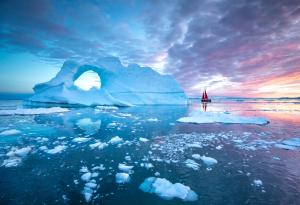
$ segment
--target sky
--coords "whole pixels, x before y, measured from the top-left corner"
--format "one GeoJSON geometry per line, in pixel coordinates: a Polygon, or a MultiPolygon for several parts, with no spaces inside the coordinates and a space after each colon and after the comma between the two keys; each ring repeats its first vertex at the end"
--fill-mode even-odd
{"type": "Polygon", "coordinates": [[[119,58],[123,64],[135,63],[145,66],[149,66],[159,72],[173,75],[189,95],[201,95],[203,88],[207,88],[209,94],[217,96],[264,97],[300,97],[300,0],[165,0],[161,1],[155,0],[120,0],[74,0],[70,1],[62,0],[32,0],[28,1],[18,0],[0,0],[0,92],[11,92],[26,93],[31,92],[34,84],[50,80],[59,70],[65,60],[74,60],[92,63],[105,56],[114,56],[119,58]]]}

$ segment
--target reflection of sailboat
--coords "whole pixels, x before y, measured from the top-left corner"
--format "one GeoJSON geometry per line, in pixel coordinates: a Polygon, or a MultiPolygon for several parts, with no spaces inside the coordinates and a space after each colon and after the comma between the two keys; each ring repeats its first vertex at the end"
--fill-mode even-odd
{"type": "Polygon", "coordinates": [[[202,108],[204,112],[206,112],[207,106],[207,102],[202,102],[202,108]]]}
{"type": "Polygon", "coordinates": [[[206,89],[205,89],[202,95],[202,97],[201,101],[204,102],[211,102],[211,99],[209,99],[207,94],[206,89]]]}

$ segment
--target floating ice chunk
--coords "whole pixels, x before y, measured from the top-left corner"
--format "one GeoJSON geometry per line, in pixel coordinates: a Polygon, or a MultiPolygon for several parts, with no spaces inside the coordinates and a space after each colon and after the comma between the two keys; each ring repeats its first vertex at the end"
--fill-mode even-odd
{"type": "Polygon", "coordinates": [[[81,167],[82,168],[78,171],[80,172],[84,172],[83,173],[89,172],[88,168],[85,166],[81,167]]]}
{"type": "Polygon", "coordinates": [[[14,151],[15,155],[22,157],[26,157],[31,150],[31,147],[27,147],[19,149],[18,149],[14,151]]]}
{"type": "Polygon", "coordinates": [[[198,123],[196,124],[204,123],[230,123],[249,124],[256,124],[261,125],[266,124],[268,123],[267,119],[259,117],[252,117],[240,116],[229,113],[219,112],[206,112],[196,111],[191,113],[189,117],[183,117],[177,120],[178,122],[189,123],[198,123]]]}
{"type": "Polygon", "coordinates": [[[22,148],[18,149],[14,148],[6,154],[7,156],[12,157],[17,156],[22,157],[26,157],[29,152],[31,151],[31,147],[24,147],[26,148],[22,148]]]}
{"type": "Polygon", "coordinates": [[[71,141],[74,142],[79,143],[83,143],[88,141],[92,138],[78,137],[76,138],[75,138],[71,141]]]}
{"type": "Polygon", "coordinates": [[[288,150],[297,150],[297,147],[283,144],[275,144],[275,147],[288,150]]]}
{"type": "Polygon", "coordinates": [[[132,170],[132,168],[135,166],[130,166],[120,163],[119,162],[118,169],[124,172],[130,173],[132,170]]]}
{"type": "Polygon", "coordinates": [[[159,172],[155,172],[154,175],[156,176],[160,176],[160,173],[159,172]]]}
{"type": "Polygon", "coordinates": [[[9,129],[11,130],[6,130],[1,132],[0,135],[1,136],[5,136],[16,135],[21,134],[21,131],[14,129],[9,129]]]}
{"type": "Polygon", "coordinates": [[[224,147],[222,145],[218,145],[216,148],[218,150],[220,150],[224,147]]]}
{"type": "Polygon", "coordinates": [[[2,166],[9,167],[15,167],[21,164],[22,163],[22,159],[18,157],[11,157],[8,159],[4,160],[2,166]]]}
{"type": "Polygon", "coordinates": [[[105,110],[118,110],[119,108],[115,106],[104,106],[98,105],[100,106],[96,106],[96,109],[105,110]]]}
{"type": "Polygon", "coordinates": [[[131,179],[128,173],[117,173],[116,176],[116,183],[129,183],[131,179]]]}
{"type": "Polygon", "coordinates": [[[108,146],[108,144],[107,143],[97,142],[93,144],[91,144],[89,145],[91,149],[96,149],[94,148],[102,149],[108,146]]]}
{"type": "Polygon", "coordinates": [[[145,163],[144,166],[146,169],[149,169],[154,167],[152,163],[145,163]]]}
{"type": "Polygon", "coordinates": [[[196,142],[194,143],[189,144],[186,146],[193,148],[202,148],[202,147],[201,143],[196,142]]]}
{"type": "Polygon", "coordinates": [[[89,188],[93,189],[97,187],[97,184],[92,182],[89,182],[85,184],[85,187],[89,187],[89,188]]]}
{"type": "Polygon", "coordinates": [[[158,122],[158,119],[156,118],[150,118],[148,119],[147,120],[147,121],[152,122],[158,122]]]}
{"type": "Polygon", "coordinates": [[[275,145],[275,146],[280,148],[293,150],[300,149],[300,138],[292,138],[290,139],[284,140],[280,143],[282,144],[279,144],[275,145]]]}
{"type": "Polygon", "coordinates": [[[198,170],[199,168],[199,164],[194,161],[195,160],[187,159],[185,162],[186,166],[193,169],[194,170],[198,170]]]}
{"type": "Polygon", "coordinates": [[[86,134],[94,134],[98,132],[98,131],[101,127],[101,120],[92,121],[90,118],[82,118],[84,119],[80,119],[76,124],[80,129],[84,130],[86,134]]]}
{"type": "Polygon", "coordinates": [[[108,143],[113,144],[117,144],[122,142],[124,140],[118,136],[114,136],[116,137],[111,138],[108,143]]]}
{"type": "Polygon", "coordinates": [[[164,178],[148,177],[150,178],[145,179],[144,182],[138,187],[143,191],[149,193],[153,193],[162,198],[168,200],[175,198],[179,198],[183,200],[184,201],[195,201],[198,199],[198,195],[192,190],[189,187],[179,183],[172,184],[171,182],[164,178]]]}
{"type": "Polygon", "coordinates": [[[95,170],[105,170],[105,168],[103,164],[100,164],[100,166],[96,166],[92,168],[93,172],[95,170]]]}
{"type": "Polygon", "coordinates": [[[44,151],[48,149],[47,146],[43,146],[39,147],[39,150],[44,151]]]}
{"type": "Polygon", "coordinates": [[[131,159],[131,157],[129,156],[125,156],[125,160],[130,161],[131,159]]]}
{"type": "Polygon", "coordinates": [[[81,176],[81,179],[84,181],[89,181],[91,179],[92,175],[90,172],[87,172],[85,173],[81,176]]]}
{"type": "Polygon", "coordinates": [[[146,138],[144,138],[140,137],[139,140],[139,141],[144,142],[150,141],[146,138]]]}
{"type": "Polygon", "coordinates": [[[93,194],[93,190],[90,188],[85,186],[83,191],[82,192],[83,196],[84,195],[86,202],[90,202],[90,201],[92,198],[93,194]]]}
{"type": "Polygon", "coordinates": [[[45,151],[46,153],[51,154],[56,154],[61,152],[65,149],[68,148],[64,145],[58,145],[52,149],[46,150],[45,151]]]}
{"type": "Polygon", "coordinates": [[[49,108],[43,108],[25,109],[21,109],[21,108],[13,110],[0,110],[0,115],[35,115],[44,114],[59,113],[66,112],[70,111],[70,110],[66,108],[56,107],[53,107],[49,108]]]}
{"type": "Polygon", "coordinates": [[[263,184],[263,182],[261,180],[257,179],[255,180],[253,180],[253,184],[256,186],[262,186],[263,184]]]}
{"type": "Polygon", "coordinates": [[[208,166],[213,166],[211,165],[217,164],[217,160],[211,157],[201,156],[201,160],[208,166]]]}
{"type": "Polygon", "coordinates": [[[198,154],[194,154],[191,156],[195,159],[199,159],[198,160],[202,157],[198,154]]]}

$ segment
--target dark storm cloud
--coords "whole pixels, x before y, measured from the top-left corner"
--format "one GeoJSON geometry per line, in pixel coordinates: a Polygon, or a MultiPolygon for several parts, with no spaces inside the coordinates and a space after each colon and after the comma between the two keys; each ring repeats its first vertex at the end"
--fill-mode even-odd
{"type": "Polygon", "coordinates": [[[177,76],[177,79],[188,88],[203,80],[211,78],[211,76],[220,74],[228,78],[232,81],[241,82],[257,78],[262,78],[271,75],[279,75],[290,72],[295,70],[295,66],[294,61],[298,62],[300,51],[299,52],[300,40],[298,33],[300,32],[299,10],[300,2],[296,1],[265,0],[243,1],[227,0],[229,1],[192,1],[187,8],[186,2],[180,1],[176,4],[176,9],[169,15],[169,19],[174,19],[173,25],[166,36],[167,37],[175,33],[184,32],[180,23],[186,23],[186,30],[182,41],[173,41],[168,49],[169,59],[168,69],[177,76]]]}
{"type": "MultiPolygon", "coordinates": [[[[42,57],[62,59],[71,58],[92,60],[105,55],[116,55],[128,62],[137,60],[143,62],[152,51],[148,51],[145,47],[144,39],[136,36],[135,29],[133,32],[129,24],[128,19],[115,20],[115,17],[127,9],[125,2],[119,5],[125,4],[120,10],[109,7],[114,6],[108,1],[55,1],[41,0],[23,1],[19,0],[7,1],[3,0],[0,4],[0,20],[1,24],[0,31],[0,45],[3,49],[12,50],[16,49],[26,51],[42,57]]],[[[130,6],[130,0],[127,5],[130,6]]]]}

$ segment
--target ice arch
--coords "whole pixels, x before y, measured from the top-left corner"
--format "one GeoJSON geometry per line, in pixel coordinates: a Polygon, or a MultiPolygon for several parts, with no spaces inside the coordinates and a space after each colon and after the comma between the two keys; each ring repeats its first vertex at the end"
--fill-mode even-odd
{"type": "Polygon", "coordinates": [[[98,89],[102,88],[101,87],[101,79],[98,73],[92,70],[87,70],[80,74],[81,75],[76,76],[76,78],[74,81],[74,85],[79,88],[83,90],[87,91],[93,88],[98,89]]]}

